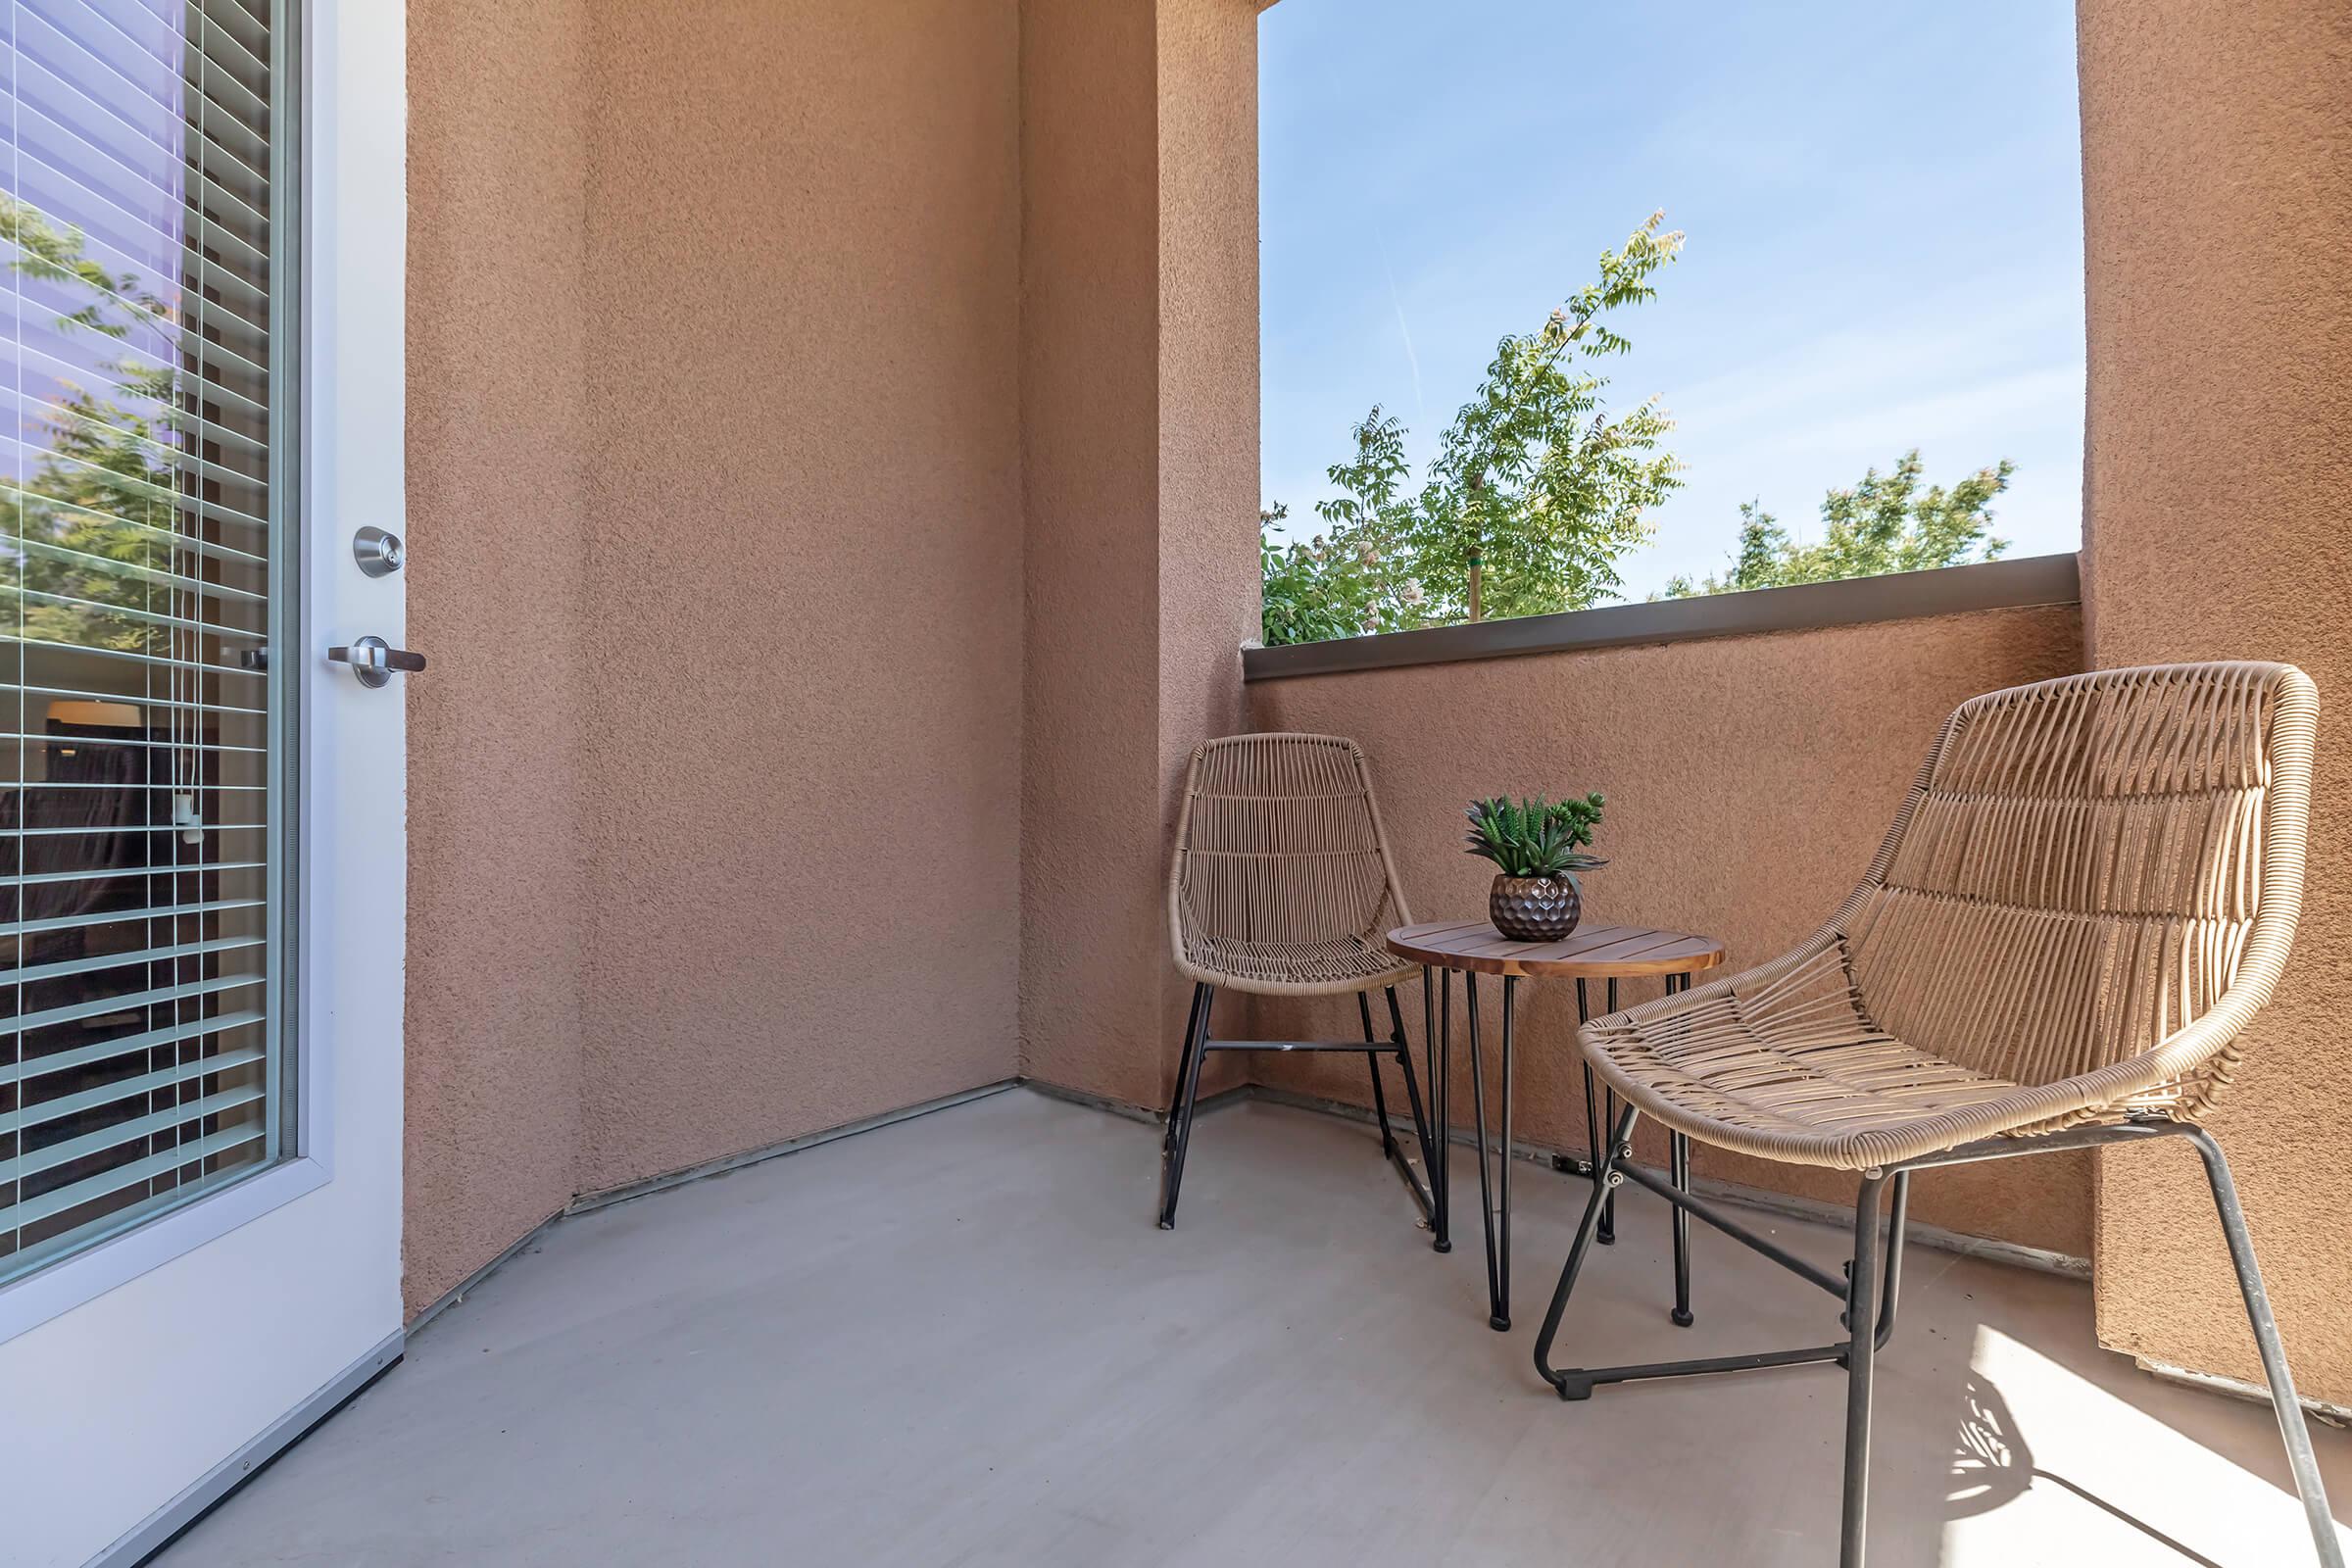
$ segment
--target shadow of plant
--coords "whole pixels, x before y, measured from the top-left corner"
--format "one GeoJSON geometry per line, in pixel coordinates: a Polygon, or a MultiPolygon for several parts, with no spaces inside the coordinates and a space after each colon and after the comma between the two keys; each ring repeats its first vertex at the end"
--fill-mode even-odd
{"type": "Polygon", "coordinates": [[[1959,1519],[1989,1513],[2021,1496],[2036,1482],[2044,1482],[2092,1506],[2199,1568],[2222,1568],[2215,1561],[2066,1478],[2039,1468],[1997,1386],[1972,1372],[1963,1390],[1963,1414],[1955,1439],[1946,1483],[1946,1518],[1959,1519]]]}

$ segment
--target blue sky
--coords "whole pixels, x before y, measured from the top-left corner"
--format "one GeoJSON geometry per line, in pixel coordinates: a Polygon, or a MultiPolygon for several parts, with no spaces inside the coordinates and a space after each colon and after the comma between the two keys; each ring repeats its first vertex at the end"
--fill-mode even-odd
{"type": "Polygon", "coordinates": [[[1947,482],[2006,456],[2019,466],[1996,518],[2013,556],[2075,550],[2080,536],[2083,360],[2080,148],[2072,7],[2047,0],[1755,6],[1690,1],[1597,6],[1575,0],[1284,0],[1260,19],[1263,493],[1312,529],[1325,466],[1348,454],[1348,428],[1377,401],[1405,420],[1416,468],[1479,378],[1500,334],[1531,329],[1653,208],[1689,237],[1656,301],[1615,318],[1636,348],[1608,365],[1612,407],[1659,393],[1679,424],[1670,445],[1689,465],[1686,487],[1654,514],[1655,539],[1622,564],[1627,597],[1641,599],[1676,572],[1719,568],[1735,542],[1740,502],[1757,498],[1794,532],[1817,531],[1821,495],[1920,446],[1930,479],[1947,482]]]}

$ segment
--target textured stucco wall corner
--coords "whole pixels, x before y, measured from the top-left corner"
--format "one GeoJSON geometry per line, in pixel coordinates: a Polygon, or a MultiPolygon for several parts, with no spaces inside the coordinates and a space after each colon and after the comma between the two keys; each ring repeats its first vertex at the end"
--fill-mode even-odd
{"type": "MultiPolygon", "coordinates": [[[[1159,198],[1159,769],[1162,862],[1168,858],[1191,753],[1204,740],[1248,727],[1239,648],[1259,630],[1260,572],[1256,549],[1259,491],[1259,303],[1256,7],[1249,0],[1159,0],[1157,30],[1159,198]]],[[[1162,1084],[1173,1085],[1192,985],[1161,961],[1157,1067],[1162,1084]]],[[[1230,1038],[1247,1034],[1253,1011],[1250,998],[1223,998],[1217,1028],[1230,1038]]],[[[1247,1079],[1247,1062],[1226,1058],[1211,1062],[1202,1087],[1210,1093],[1247,1079]]]]}
{"type": "Polygon", "coordinates": [[[1016,0],[785,9],[737,0],[539,0],[495,8],[417,0],[411,11],[411,634],[434,671],[412,685],[407,1296],[416,1310],[571,1198],[1013,1075],[1018,956],[1020,729],[1019,216],[1016,0]]]}
{"type": "MultiPolygon", "coordinates": [[[[1129,6],[1023,0],[1021,413],[1026,531],[1022,809],[1021,1070],[1040,1081],[1130,1104],[1160,1104],[1173,1075],[1185,1004],[1168,956],[1164,890],[1177,781],[1194,745],[1243,726],[1239,645],[1255,620],[1256,288],[1255,11],[1244,0],[1167,0],[1129,6]]],[[[1208,1087],[1239,1080],[1239,1066],[1218,1062],[1208,1087]]]]}
{"type": "Polygon", "coordinates": [[[1156,901],[1159,846],[1151,827],[1157,751],[1158,591],[1157,174],[1154,15],[1150,5],[1102,6],[1087,0],[1020,0],[1020,227],[1019,392],[1023,521],[1020,1070],[1040,1080],[1137,1103],[1157,1094],[1150,1044],[1158,1029],[1150,976],[1165,961],[1156,901]]]}
{"type": "Polygon", "coordinates": [[[411,0],[409,57],[408,514],[404,529],[410,545],[408,640],[432,658],[431,674],[403,683],[410,735],[404,1291],[413,1313],[489,1260],[571,1196],[577,1124],[585,884],[581,843],[585,756],[583,638],[592,619],[584,573],[585,350],[582,137],[592,103],[584,71],[585,0],[526,0],[491,9],[450,0],[411,0]]]}
{"type": "MultiPolygon", "coordinates": [[[[1253,727],[1348,734],[1365,746],[1406,896],[1417,919],[1482,915],[1491,868],[1459,850],[1460,804],[1479,794],[1601,790],[1611,801],[1598,848],[1612,863],[1587,880],[1588,918],[1700,931],[1723,939],[1734,966],[1770,958],[1818,926],[1864,872],[1942,718],[1968,696],[2082,668],[2080,617],[2072,607],[2050,607],[1255,682],[1253,727]]],[[[1926,1224],[2079,1256],[2090,1250],[2089,1168],[2079,1156],[2050,1156],[1935,1173],[1916,1184],[1913,1212],[1926,1224]]],[[[1582,1082],[1574,1051],[1574,989],[1541,982],[1522,986],[1516,1114],[1522,1137],[1557,1148],[1584,1146],[1582,1082]]],[[[1699,1174],[1814,1199],[1851,1201],[1850,1178],[1699,1150],[1699,1174]]],[[[1286,1058],[1258,1063],[1259,1076],[1279,1087],[1361,1104],[1369,1096],[1355,1062],[1286,1058]]],[[[1264,1006],[1270,1037],[1348,1038],[1358,1027],[1352,1003],[1264,1006]]],[[[1466,1054],[1457,1051],[1452,1102],[1466,1121],[1470,1102],[1466,1054]]],[[[1418,985],[1404,1000],[1409,1034],[1420,1048],[1418,985]]],[[[1657,995],[1656,983],[1625,984],[1623,1005],[1657,995]]],[[[1457,978],[1454,1039],[1464,1039],[1457,978]]],[[[1662,1163],[1662,1152],[1645,1139],[1642,1156],[1662,1163]]]]}
{"type": "MultiPolygon", "coordinates": [[[[2278,998],[2245,1037],[2246,1062],[2209,1123],[2232,1162],[2301,1393],[2340,1403],[2352,1396],[2352,1081],[2342,1041],[2352,1003],[2352,7],[2257,0],[2082,0],[2078,9],[2083,125],[2089,365],[2084,592],[2097,666],[2210,658],[2275,658],[2297,662],[2319,682],[2323,706],[2310,865],[2302,926],[2278,998]]],[[[2151,1360],[2259,1382],[2257,1363],[2204,1185],[2186,1149],[2103,1154],[2095,1264],[2101,1340],[2151,1360]]]]}
{"type": "Polygon", "coordinates": [[[1013,1074],[1019,840],[1012,815],[1020,755],[1020,572],[1017,13],[1013,0],[913,0],[898,6],[775,7],[748,0],[599,0],[591,7],[587,299],[597,344],[589,364],[591,600],[605,623],[590,687],[592,893],[580,1187],[604,1188],[1013,1074]]]}

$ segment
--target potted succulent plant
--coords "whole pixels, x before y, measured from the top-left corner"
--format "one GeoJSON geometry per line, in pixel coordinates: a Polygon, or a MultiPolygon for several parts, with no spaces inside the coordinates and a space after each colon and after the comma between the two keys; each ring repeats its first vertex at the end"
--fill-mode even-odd
{"type": "Polygon", "coordinates": [[[1582,912],[1581,885],[1576,874],[1607,863],[1583,851],[1601,817],[1605,798],[1596,793],[1547,804],[1542,797],[1515,802],[1500,797],[1471,802],[1466,813],[1472,826],[1466,837],[1467,853],[1489,858],[1499,867],[1490,892],[1490,919],[1502,936],[1521,941],[1557,941],[1574,931],[1582,912]]]}

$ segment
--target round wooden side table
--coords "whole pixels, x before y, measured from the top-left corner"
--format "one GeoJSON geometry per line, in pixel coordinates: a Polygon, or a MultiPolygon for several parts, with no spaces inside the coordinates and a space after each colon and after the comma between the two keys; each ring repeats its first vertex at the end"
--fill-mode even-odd
{"type": "MultiPolygon", "coordinates": [[[[1485,920],[1420,923],[1391,930],[1385,942],[1392,953],[1423,967],[1426,1054],[1435,1143],[1442,1156],[1448,1132],[1446,1089],[1450,1052],[1449,995],[1451,975],[1459,970],[1464,981],[1492,1328],[1502,1332],[1510,1326],[1510,1221],[1515,989],[1520,978],[1574,980],[1580,1022],[1590,1019],[1588,981],[1605,983],[1605,1011],[1616,1011],[1619,980],[1662,977],[1669,995],[1688,988],[1692,974],[1724,962],[1722,943],[1704,936],[1645,927],[1603,925],[1581,928],[1558,942],[1527,943],[1505,938],[1485,920]],[[1482,974],[1502,979],[1499,1053],[1499,1173],[1491,1177],[1486,1124],[1477,979],[1482,974]]],[[[1439,1251],[1449,1251],[1449,1160],[1439,1156],[1431,1161],[1434,1245],[1439,1251]]],[[[1673,1215],[1677,1325],[1690,1324],[1687,1213],[1678,1207],[1673,1215]]],[[[1589,1152],[1615,1120],[1614,1094],[1604,1088],[1598,1104],[1589,1063],[1583,1077],[1589,1152]]],[[[1689,1141],[1678,1133],[1670,1139],[1670,1178],[1678,1188],[1688,1189],[1689,1141]]],[[[1613,1242],[1613,1200],[1604,1211],[1598,1241],[1613,1242]]],[[[1592,1176],[1592,1160],[1555,1160],[1560,1167],[1592,1176]]]]}

